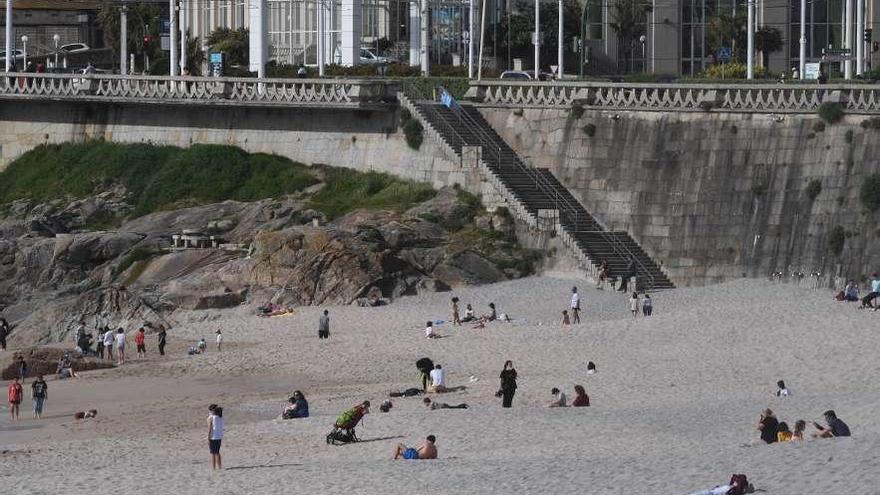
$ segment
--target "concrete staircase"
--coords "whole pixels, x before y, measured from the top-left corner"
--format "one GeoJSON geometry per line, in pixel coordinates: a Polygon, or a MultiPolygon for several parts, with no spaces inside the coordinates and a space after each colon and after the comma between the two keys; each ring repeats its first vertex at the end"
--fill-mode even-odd
{"type": "Polygon", "coordinates": [[[530,225],[536,225],[540,210],[553,211],[558,215],[556,231],[564,245],[587,260],[593,273],[602,261],[607,262],[612,275],[623,276],[632,262],[635,266],[637,287],[642,290],[654,290],[674,288],[673,284],[658,266],[626,232],[608,231],[598,223],[549,170],[535,168],[525,164],[494,130],[474,106],[465,104],[452,109],[431,101],[414,102],[401,94],[401,104],[421,121],[428,133],[441,140],[443,145],[460,157],[464,147],[479,147],[481,151],[480,167],[511,205],[514,212],[531,218],[526,219],[530,225]]]}

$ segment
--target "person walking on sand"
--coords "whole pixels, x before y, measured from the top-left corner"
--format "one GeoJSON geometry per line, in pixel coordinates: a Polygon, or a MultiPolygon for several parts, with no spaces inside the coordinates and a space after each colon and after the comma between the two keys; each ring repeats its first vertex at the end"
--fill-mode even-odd
{"type": "Polygon", "coordinates": [[[48,397],[48,387],[44,379],[43,375],[38,375],[37,380],[33,382],[31,394],[33,401],[34,419],[41,419],[44,403],[48,397]]]}
{"type": "Polygon", "coordinates": [[[158,335],[158,344],[157,346],[161,357],[165,355],[165,349],[167,341],[167,333],[164,325],[160,325],[158,335]]]}
{"type": "Polygon", "coordinates": [[[645,294],[643,301],[642,306],[643,315],[647,317],[652,315],[652,300],[649,294],[645,294]]]}
{"type": "Polygon", "coordinates": [[[10,405],[10,413],[12,421],[16,421],[19,419],[20,405],[23,395],[23,390],[22,386],[19,382],[19,378],[15,377],[12,383],[9,384],[8,389],[8,401],[10,405]]]}
{"type": "Polygon", "coordinates": [[[145,330],[142,326],[135,335],[134,341],[136,345],[137,357],[138,360],[145,358],[146,353],[145,340],[145,330]]]}
{"type": "Polygon", "coordinates": [[[222,350],[221,349],[223,338],[221,329],[216,330],[216,347],[218,352],[222,350]]]}
{"type": "Polygon", "coordinates": [[[570,325],[571,323],[567,309],[562,311],[562,315],[561,324],[564,325],[570,325]]]}
{"type": "Polygon", "coordinates": [[[318,333],[319,339],[329,339],[330,325],[329,311],[325,309],[319,319],[318,329],[318,333]]]}
{"type": "Polygon", "coordinates": [[[18,360],[18,375],[20,379],[22,384],[26,382],[26,378],[28,374],[28,367],[27,363],[23,357],[23,356],[19,355],[18,360]]]}
{"type": "Polygon", "coordinates": [[[637,316],[639,311],[639,303],[638,294],[634,291],[630,300],[630,309],[634,320],[637,316]]]}
{"type": "Polygon", "coordinates": [[[461,322],[458,303],[459,303],[459,298],[454,296],[451,300],[452,306],[452,321],[453,325],[461,326],[461,322]]]}
{"type": "Polygon", "coordinates": [[[571,322],[574,324],[579,324],[580,322],[579,314],[580,310],[580,297],[576,287],[572,287],[572,294],[570,302],[571,316],[571,322]]]}
{"type": "Polygon", "coordinates": [[[425,442],[416,448],[408,447],[403,444],[399,444],[395,447],[394,460],[400,459],[402,458],[408,460],[424,460],[437,459],[438,451],[435,445],[436,439],[435,435],[427,435],[425,442]]]}
{"type": "Polygon", "coordinates": [[[113,331],[107,328],[103,336],[103,341],[104,345],[107,355],[107,359],[111,361],[114,359],[113,355],[114,335],[113,331]]]}
{"type": "Polygon", "coordinates": [[[223,410],[221,406],[212,405],[209,409],[210,414],[208,417],[208,437],[209,449],[212,461],[212,470],[222,469],[222,458],[220,452],[224,429],[223,410]]]}
{"type": "Polygon", "coordinates": [[[508,408],[512,407],[512,402],[517,386],[517,373],[511,361],[509,360],[505,362],[502,372],[500,374],[500,392],[502,399],[502,408],[508,408]]]}
{"type": "Polygon", "coordinates": [[[124,354],[126,341],[126,337],[123,329],[119,327],[115,336],[115,343],[117,351],[117,365],[124,365],[124,354]]]}

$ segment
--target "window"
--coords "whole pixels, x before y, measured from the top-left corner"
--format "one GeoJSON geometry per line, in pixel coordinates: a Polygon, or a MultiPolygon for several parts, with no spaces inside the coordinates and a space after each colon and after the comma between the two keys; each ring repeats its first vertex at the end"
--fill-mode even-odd
{"type": "Polygon", "coordinates": [[[603,39],[603,0],[588,0],[585,8],[586,10],[585,14],[586,32],[587,39],[595,40],[599,40],[603,39]]]}

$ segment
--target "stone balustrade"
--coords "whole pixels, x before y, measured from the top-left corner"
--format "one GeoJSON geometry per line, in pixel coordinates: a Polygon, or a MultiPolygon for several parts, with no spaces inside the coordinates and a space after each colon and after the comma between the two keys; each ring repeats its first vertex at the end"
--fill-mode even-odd
{"type": "Polygon", "coordinates": [[[778,113],[813,113],[823,102],[830,101],[841,103],[849,113],[880,113],[880,86],[863,84],[776,84],[733,84],[729,85],[568,82],[481,81],[472,83],[466,98],[477,103],[494,106],[539,107],[570,107],[576,105],[597,109],[653,111],[710,111],[778,113]]]}
{"type": "Polygon", "coordinates": [[[393,81],[374,79],[280,79],[132,76],[91,74],[0,73],[0,100],[22,99],[71,100],[184,104],[199,103],[240,106],[285,106],[292,107],[307,106],[351,108],[356,107],[382,106],[394,102],[399,85],[393,81]]]}

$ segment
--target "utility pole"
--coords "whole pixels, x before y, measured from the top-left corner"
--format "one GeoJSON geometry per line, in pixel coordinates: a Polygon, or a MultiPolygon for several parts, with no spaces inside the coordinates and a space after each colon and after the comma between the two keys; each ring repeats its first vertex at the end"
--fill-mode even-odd
{"type": "Polygon", "coordinates": [[[182,75],[184,70],[187,66],[187,47],[188,43],[187,36],[187,6],[188,0],[180,0],[179,13],[180,48],[180,71],[182,75]]]}
{"type": "Polygon", "coordinates": [[[539,80],[540,68],[540,23],[539,0],[535,0],[535,27],[533,44],[534,42],[534,61],[535,65],[534,72],[535,80],[539,80]]]}
{"type": "Polygon", "coordinates": [[[177,0],[170,0],[169,5],[170,35],[170,61],[169,74],[173,77],[178,75],[178,35],[177,8],[177,0]]]}
{"type": "Polygon", "coordinates": [[[748,0],[747,3],[747,79],[752,80],[754,77],[753,66],[754,68],[754,45],[755,23],[754,14],[755,4],[755,0],[748,0]]]}
{"type": "Polygon", "coordinates": [[[856,0],[856,31],[855,35],[856,49],[856,75],[860,77],[863,73],[864,61],[864,31],[865,27],[864,16],[864,4],[863,0],[856,0]]]}
{"type": "Polygon", "coordinates": [[[558,5],[559,12],[558,19],[558,62],[557,79],[562,79],[564,72],[563,49],[564,43],[563,20],[563,0],[559,0],[558,5]]]}
{"type": "Polygon", "coordinates": [[[844,66],[844,77],[847,81],[852,79],[852,20],[852,8],[853,0],[845,0],[845,15],[844,44],[844,48],[850,51],[845,55],[844,66]]]}
{"type": "Polygon", "coordinates": [[[474,74],[474,37],[475,29],[474,20],[475,22],[474,14],[475,0],[469,0],[469,16],[468,20],[469,24],[468,33],[468,78],[473,80],[474,74]]]}
{"type": "Polygon", "coordinates": [[[806,31],[806,16],[807,0],[801,0],[800,5],[800,18],[799,63],[799,75],[801,80],[805,79],[806,49],[807,44],[806,31]]]}
{"type": "Polygon", "coordinates": [[[128,36],[127,31],[128,26],[127,13],[128,8],[127,5],[123,4],[120,10],[120,75],[129,75],[128,66],[128,51],[127,40],[128,36]]]}
{"type": "Polygon", "coordinates": [[[13,0],[6,0],[5,49],[6,56],[5,59],[5,72],[10,72],[14,57],[13,28],[13,0]]]}

